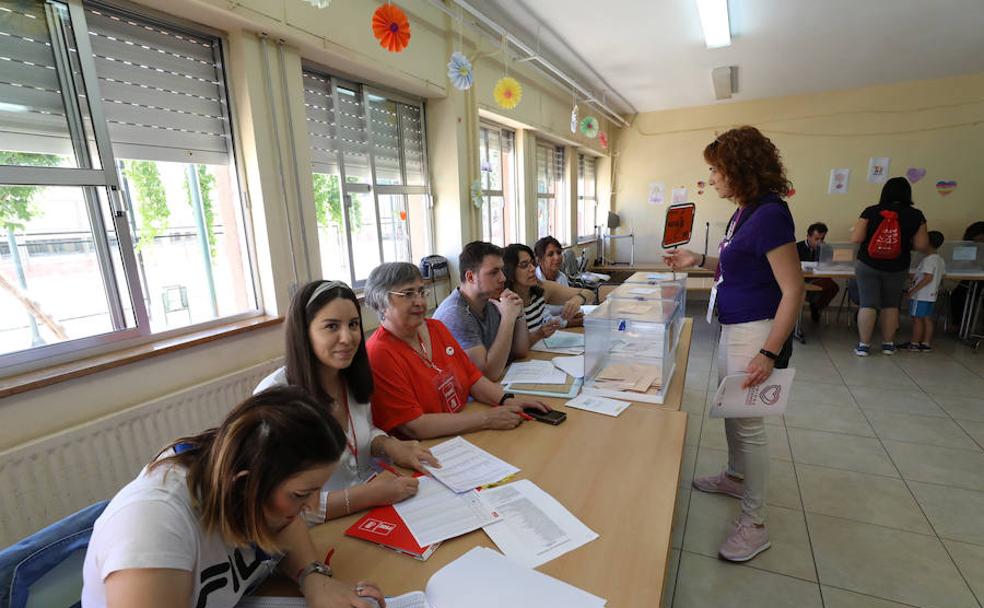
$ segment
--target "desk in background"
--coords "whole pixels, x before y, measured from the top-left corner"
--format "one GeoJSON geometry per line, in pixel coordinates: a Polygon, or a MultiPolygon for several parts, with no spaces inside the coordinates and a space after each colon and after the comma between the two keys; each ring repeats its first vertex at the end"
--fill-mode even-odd
{"type": "MultiPolygon", "coordinates": [[[[681,410],[692,331],[692,319],[686,319],[677,350],[677,366],[664,405],[635,404],[616,418],[564,407],[568,418],[560,427],[530,421],[511,431],[485,431],[465,435],[469,441],[522,469],[518,477],[534,481],[598,534],[599,538],[542,566],[537,569],[608,600],[608,607],[660,606],[671,549],[671,532],[688,416],[681,410]]],[[[476,546],[495,547],[483,532],[478,531],[447,541],[424,563],[370,543],[344,536],[344,531],[364,513],[332,521],[311,530],[318,549],[336,548],[332,564],[336,576],[345,581],[370,580],[380,584],[386,594],[395,595],[424,588],[430,575],[476,546]]],[[[281,578],[264,585],[263,593],[296,595],[296,587],[281,578]]],[[[554,407],[562,407],[563,399],[543,399],[554,407]]],[[[560,356],[550,353],[535,353],[536,359],[560,356]]],[[[429,446],[446,439],[423,442],[429,446]]],[[[487,406],[470,403],[468,409],[487,406]]]]}

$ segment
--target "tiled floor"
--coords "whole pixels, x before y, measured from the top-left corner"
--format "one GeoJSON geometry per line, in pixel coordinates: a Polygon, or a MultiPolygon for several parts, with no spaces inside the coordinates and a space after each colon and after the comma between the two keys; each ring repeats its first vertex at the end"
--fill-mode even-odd
{"type": "Polygon", "coordinates": [[[937,607],[941,608],[984,607],[984,352],[975,355],[948,336],[938,340],[933,353],[899,353],[892,358],[876,354],[864,360],[852,355],[853,329],[807,325],[807,345],[796,344],[791,366],[798,372],[786,417],[767,420],[771,461],[768,501],[768,523],[773,547],[744,566],[718,560],[717,549],[737,514],[738,501],[719,495],[708,495],[690,488],[692,477],[719,472],[727,457],[722,421],[704,417],[705,406],[716,385],[716,329],[704,323],[702,311],[694,307],[694,334],[683,408],[690,417],[677,503],[671,567],[663,606],[677,608],[772,606],[848,608],[937,607]]]}

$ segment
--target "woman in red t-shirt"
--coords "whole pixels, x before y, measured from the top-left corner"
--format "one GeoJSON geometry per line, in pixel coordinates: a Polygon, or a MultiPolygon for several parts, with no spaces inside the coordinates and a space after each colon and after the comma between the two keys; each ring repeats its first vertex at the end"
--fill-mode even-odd
{"type": "Polygon", "coordinates": [[[488,429],[506,430],[514,428],[527,418],[522,409],[530,407],[543,411],[551,409],[541,402],[516,397],[482,375],[441,321],[425,318],[428,289],[424,287],[419,270],[410,262],[383,263],[372,271],[365,286],[365,301],[380,315],[381,325],[366,343],[375,383],[372,407],[374,424],[381,429],[415,439],[431,438],[488,429]],[[461,413],[469,396],[483,402],[502,406],[461,413]]]}

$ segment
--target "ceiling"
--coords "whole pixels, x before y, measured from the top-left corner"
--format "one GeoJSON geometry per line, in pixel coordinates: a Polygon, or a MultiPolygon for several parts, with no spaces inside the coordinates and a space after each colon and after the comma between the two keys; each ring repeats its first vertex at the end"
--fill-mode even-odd
{"type": "Polygon", "coordinates": [[[695,0],[487,0],[472,3],[501,24],[559,66],[624,114],[842,89],[940,77],[984,71],[984,0],[729,0],[733,41],[729,48],[705,49],[695,0]],[[712,67],[738,65],[738,91],[731,100],[715,101],[710,72],[712,67]]]}

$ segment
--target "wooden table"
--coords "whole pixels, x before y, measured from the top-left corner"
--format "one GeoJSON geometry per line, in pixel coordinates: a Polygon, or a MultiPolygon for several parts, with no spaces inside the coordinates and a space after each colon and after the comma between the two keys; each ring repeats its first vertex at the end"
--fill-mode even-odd
{"type": "MultiPolygon", "coordinates": [[[[542,566],[537,569],[606,599],[609,607],[660,606],[671,549],[671,531],[688,415],[680,413],[692,331],[692,319],[686,319],[677,351],[677,366],[663,405],[635,404],[616,418],[568,408],[566,423],[556,426],[528,421],[512,431],[484,431],[466,435],[468,440],[521,469],[518,478],[528,478],[549,493],[598,534],[599,538],[542,566]]],[[[423,589],[431,575],[475,546],[495,547],[481,530],[445,542],[427,561],[421,562],[367,542],[344,536],[344,531],[363,515],[358,513],[311,529],[319,550],[334,546],[333,568],[337,577],[344,581],[371,580],[379,584],[387,596],[423,589]]],[[[266,583],[263,593],[296,593],[285,580],[266,583]]],[[[533,353],[534,358],[553,358],[555,353],[533,353]]],[[[562,407],[562,399],[546,399],[553,407],[562,407]]],[[[466,409],[488,407],[472,403],[466,409]]],[[[424,442],[430,446],[444,439],[424,442]]]]}

